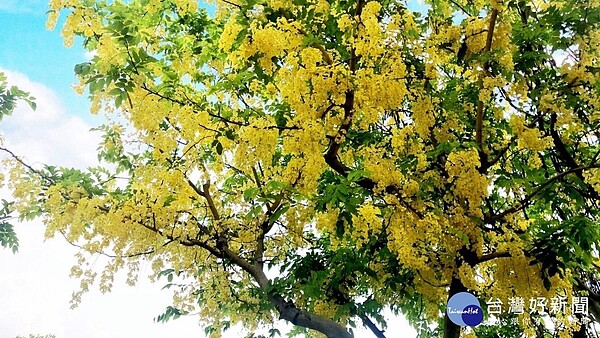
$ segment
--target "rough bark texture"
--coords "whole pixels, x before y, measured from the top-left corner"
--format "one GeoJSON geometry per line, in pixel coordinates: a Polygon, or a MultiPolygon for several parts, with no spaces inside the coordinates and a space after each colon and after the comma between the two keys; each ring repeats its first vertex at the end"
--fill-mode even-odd
{"type": "MultiPolygon", "coordinates": [[[[447,314],[445,314],[444,323],[444,338],[459,338],[460,336],[461,327],[453,323],[449,318],[447,314]]],[[[464,287],[458,278],[454,277],[451,283],[449,292],[448,299],[457,293],[467,291],[466,287],[464,287]]]]}

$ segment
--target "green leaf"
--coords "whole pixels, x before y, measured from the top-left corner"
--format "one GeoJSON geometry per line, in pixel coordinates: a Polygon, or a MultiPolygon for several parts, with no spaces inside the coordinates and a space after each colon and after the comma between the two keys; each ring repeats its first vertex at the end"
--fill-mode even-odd
{"type": "Polygon", "coordinates": [[[245,201],[248,202],[252,200],[259,194],[260,190],[259,188],[255,187],[251,187],[244,191],[244,192],[243,196],[245,201]]]}
{"type": "Polygon", "coordinates": [[[19,243],[15,232],[12,225],[6,222],[0,222],[0,245],[5,248],[11,249],[13,253],[16,253],[18,250],[19,243]]]}
{"type": "Polygon", "coordinates": [[[287,206],[280,207],[276,212],[271,215],[269,219],[269,223],[272,224],[276,222],[281,216],[282,215],[289,209],[289,205],[285,205],[287,206]]]}

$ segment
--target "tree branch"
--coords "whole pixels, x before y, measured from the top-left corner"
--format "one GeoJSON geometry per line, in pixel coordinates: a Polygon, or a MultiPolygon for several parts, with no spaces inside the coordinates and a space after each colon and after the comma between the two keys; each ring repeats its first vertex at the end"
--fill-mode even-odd
{"type": "Polygon", "coordinates": [[[363,314],[361,315],[359,315],[359,316],[363,322],[363,324],[371,330],[376,337],[381,338],[387,338],[384,334],[385,331],[379,329],[376,325],[367,315],[363,314]]]}
{"type": "MultiPolygon", "coordinates": [[[[123,255],[119,255],[109,254],[105,252],[101,251],[94,251],[94,253],[105,256],[111,258],[130,258],[147,255],[154,253],[156,249],[152,248],[145,251],[123,255]]],[[[58,230],[68,244],[85,251],[90,251],[83,246],[73,242],[67,238],[66,233],[62,230],[58,230]]],[[[173,240],[169,240],[162,245],[163,247],[173,242],[173,240]]]]}
{"type": "Polygon", "coordinates": [[[192,238],[177,238],[162,231],[154,226],[151,226],[142,222],[137,222],[144,227],[170,240],[175,241],[185,246],[197,246],[206,250],[212,255],[217,258],[226,259],[246,272],[257,282],[261,290],[266,293],[271,303],[280,315],[280,318],[288,321],[295,325],[315,330],[325,334],[329,338],[352,338],[352,335],[343,327],[334,321],[319,315],[311,313],[298,309],[292,301],[287,300],[272,289],[270,281],[259,264],[254,265],[236,253],[229,249],[227,241],[223,238],[217,239],[217,243],[215,247],[203,241],[192,238]]]}
{"type": "Polygon", "coordinates": [[[26,168],[26,169],[40,177],[43,180],[50,184],[54,184],[55,182],[51,179],[48,177],[44,175],[39,171],[35,169],[31,166],[27,164],[19,157],[10,150],[6,148],[2,147],[0,147],[0,151],[3,151],[7,153],[15,160],[20,164],[26,168]]]}
{"type": "Polygon", "coordinates": [[[219,243],[217,247],[213,247],[201,241],[188,238],[187,240],[178,240],[182,245],[191,246],[195,245],[207,249],[210,253],[219,258],[223,258],[230,261],[252,276],[259,286],[267,295],[271,303],[280,315],[280,318],[288,321],[295,325],[315,330],[324,334],[329,338],[351,338],[352,336],[346,329],[337,323],[324,317],[298,309],[292,301],[287,300],[272,289],[270,281],[260,266],[252,264],[228,248],[226,243],[219,243]]]}
{"type": "Polygon", "coordinates": [[[596,168],[600,168],[600,164],[593,165],[571,169],[556,175],[549,179],[541,185],[519,202],[499,214],[490,217],[487,221],[493,222],[502,219],[507,215],[521,210],[528,206],[532,201],[533,198],[540,193],[547,187],[554,182],[570,174],[574,173],[578,173],[584,170],[596,168]]]}
{"type": "MultiPolygon", "coordinates": [[[[482,142],[483,142],[483,137],[482,133],[484,116],[483,111],[483,101],[479,100],[478,102],[476,116],[476,143],[478,146],[480,152],[480,156],[484,154],[482,142]]],[[[492,43],[494,31],[498,13],[498,9],[493,9],[490,16],[490,20],[488,28],[488,32],[485,47],[483,52],[486,53],[490,51],[492,43]]],[[[484,67],[484,71],[487,75],[489,65],[489,61],[486,61],[484,67]]],[[[478,82],[480,90],[483,88],[483,80],[481,77],[478,82]]],[[[482,161],[482,166],[488,162],[486,161],[482,161]]]]}
{"type": "MultiPolygon", "coordinates": [[[[342,163],[338,156],[338,153],[344,137],[351,126],[354,112],[354,108],[355,94],[353,89],[348,89],[345,94],[345,100],[343,106],[344,114],[344,118],[336,136],[330,140],[330,144],[325,156],[325,161],[332,169],[345,176],[350,169],[342,163]]],[[[350,54],[350,59],[349,68],[352,75],[356,70],[358,59],[356,55],[356,48],[352,47],[350,54]]],[[[356,6],[355,13],[355,17],[360,17],[363,8],[365,4],[365,0],[359,0],[356,6]]]]}
{"type": "Polygon", "coordinates": [[[476,260],[476,264],[478,264],[492,260],[497,258],[508,257],[512,257],[509,252],[494,252],[492,253],[483,255],[476,260]]]}
{"type": "Polygon", "coordinates": [[[221,218],[210,193],[210,181],[207,181],[207,182],[203,184],[203,193],[206,200],[208,204],[214,219],[218,220],[221,218]]]}

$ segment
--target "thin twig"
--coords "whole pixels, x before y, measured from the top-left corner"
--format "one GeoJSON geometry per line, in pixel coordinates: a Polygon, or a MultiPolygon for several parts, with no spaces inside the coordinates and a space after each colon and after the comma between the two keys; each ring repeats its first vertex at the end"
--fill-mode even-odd
{"type": "Polygon", "coordinates": [[[570,174],[580,172],[584,170],[596,168],[600,168],[600,164],[593,165],[571,169],[556,175],[549,179],[541,185],[530,194],[516,204],[497,215],[493,216],[488,220],[492,221],[496,221],[503,218],[507,215],[518,211],[523,209],[529,205],[534,197],[540,193],[547,187],[554,182],[570,174]]]}

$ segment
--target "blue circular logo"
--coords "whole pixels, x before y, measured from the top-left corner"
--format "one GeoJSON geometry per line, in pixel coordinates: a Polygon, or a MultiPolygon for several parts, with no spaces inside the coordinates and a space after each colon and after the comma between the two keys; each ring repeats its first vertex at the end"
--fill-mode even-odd
{"type": "Polygon", "coordinates": [[[447,314],[450,320],[457,325],[462,326],[475,326],[479,324],[483,321],[483,311],[477,298],[472,294],[468,292],[461,292],[452,296],[449,300],[447,306],[447,314]]]}

